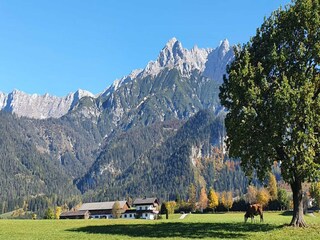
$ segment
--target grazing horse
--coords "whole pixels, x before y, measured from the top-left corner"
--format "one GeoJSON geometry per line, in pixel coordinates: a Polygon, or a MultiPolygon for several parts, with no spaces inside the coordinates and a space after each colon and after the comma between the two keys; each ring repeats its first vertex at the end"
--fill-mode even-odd
{"type": "Polygon", "coordinates": [[[246,224],[248,218],[251,218],[251,222],[252,221],[254,220],[254,216],[260,215],[260,222],[263,222],[263,213],[262,206],[259,204],[254,204],[250,205],[246,212],[244,216],[244,220],[246,224]]]}

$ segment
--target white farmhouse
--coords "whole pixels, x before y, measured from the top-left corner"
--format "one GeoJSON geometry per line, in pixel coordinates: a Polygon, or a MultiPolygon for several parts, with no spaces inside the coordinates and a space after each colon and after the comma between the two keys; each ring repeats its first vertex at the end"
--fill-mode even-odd
{"type": "Polygon", "coordinates": [[[158,209],[159,205],[157,198],[149,198],[143,197],[145,198],[137,198],[133,203],[133,207],[137,208],[136,209],[136,212],[140,218],[146,219],[153,220],[155,219],[157,214],[159,213],[158,209]]]}

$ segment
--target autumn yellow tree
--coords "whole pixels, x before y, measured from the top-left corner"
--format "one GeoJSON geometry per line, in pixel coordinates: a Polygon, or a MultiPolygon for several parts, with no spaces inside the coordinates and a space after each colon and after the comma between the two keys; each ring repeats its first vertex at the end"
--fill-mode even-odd
{"type": "Polygon", "coordinates": [[[233,199],[232,192],[230,191],[227,192],[225,191],[220,194],[220,204],[223,206],[229,211],[233,204],[233,199]]]}
{"type": "Polygon", "coordinates": [[[270,200],[276,200],[278,196],[277,195],[278,191],[277,188],[277,184],[276,180],[275,175],[270,172],[269,174],[268,189],[270,196],[270,200]]]}
{"type": "Polygon", "coordinates": [[[219,194],[219,203],[220,205],[225,206],[226,204],[226,193],[224,190],[223,192],[219,194]]]}
{"type": "Polygon", "coordinates": [[[233,192],[230,191],[226,192],[225,201],[225,205],[224,205],[227,210],[229,211],[232,207],[233,203],[233,198],[232,193],[233,192]]]}
{"type": "Polygon", "coordinates": [[[214,209],[218,206],[219,202],[217,193],[215,192],[213,188],[210,188],[208,195],[208,207],[214,211],[214,209]]]}
{"type": "Polygon", "coordinates": [[[263,206],[266,206],[268,203],[270,199],[270,195],[268,190],[264,188],[261,188],[257,193],[256,199],[257,197],[257,202],[263,206]]]}
{"type": "Polygon", "coordinates": [[[173,214],[176,206],[176,202],[174,201],[169,201],[165,203],[166,208],[168,212],[168,214],[173,214]]]}
{"type": "Polygon", "coordinates": [[[202,212],[203,210],[203,209],[207,208],[208,204],[208,199],[205,188],[203,186],[200,193],[199,204],[199,206],[201,210],[202,212]]]}
{"type": "Polygon", "coordinates": [[[55,209],[55,217],[54,215],[55,219],[60,219],[60,216],[62,212],[62,208],[59,206],[58,205],[55,209]]]}
{"type": "Polygon", "coordinates": [[[258,202],[257,201],[257,191],[256,187],[255,187],[251,185],[248,186],[246,197],[248,203],[249,202],[250,204],[258,202]]]}

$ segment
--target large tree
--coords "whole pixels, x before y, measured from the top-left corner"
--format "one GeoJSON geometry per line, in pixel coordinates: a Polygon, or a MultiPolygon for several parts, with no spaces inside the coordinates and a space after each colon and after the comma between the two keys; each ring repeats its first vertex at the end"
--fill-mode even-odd
{"type": "Polygon", "coordinates": [[[246,44],[235,48],[235,59],[227,69],[227,75],[221,88],[220,98],[223,105],[227,108],[226,125],[228,138],[227,145],[231,157],[240,157],[242,166],[246,173],[251,176],[255,170],[260,180],[264,179],[275,161],[279,162],[283,179],[290,184],[293,192],[294,211],[291,226],[306,226],[303,218],[302,183],[306,181],[312,181],[319,177],[320,161],[319,131],[320,127],[320,60],[320,0],[296,0],[284,9],[279,9],[266,19],[253,38],[246,44]]]}

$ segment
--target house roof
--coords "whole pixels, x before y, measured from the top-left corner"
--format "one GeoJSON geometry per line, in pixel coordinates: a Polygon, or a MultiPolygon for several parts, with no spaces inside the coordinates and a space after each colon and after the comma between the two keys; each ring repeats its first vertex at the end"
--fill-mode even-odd
{"type": "MultiPolygon", "coordinates": [[[[111,201],[113,202],[98,202],[86,203],[82,204],[82,206],[78,209],[81,210],[110,210],[112,209],[115,202],[116,201],[111,201]]],[[[128,203],[125,201],[119,201],[121,209],[122,208],[128,203]]]]}
{"type": "Polygon", "coordinates": [[[154,204],[154,203],[158,204],[158,202],[157,198],[148,198],[144,197],[146,198],[139,198],[135,199],[135,202],[134,200],[133,205],[145,205],[154,204]]]}
{"type": "Polygon", "coordinates": [[[81,210],[77,211],[72,211],[61,213],[60,217],[75,216],[83,216],[89,211],[85,210],[81,210]]]}

